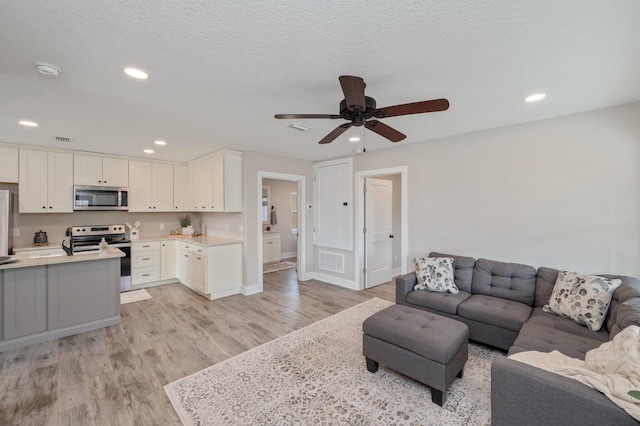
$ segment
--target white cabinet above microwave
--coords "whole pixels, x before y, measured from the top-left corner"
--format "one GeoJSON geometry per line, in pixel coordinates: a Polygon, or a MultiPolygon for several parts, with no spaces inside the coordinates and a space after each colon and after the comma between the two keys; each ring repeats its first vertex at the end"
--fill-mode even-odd
{"type": "Polygon", "coordinates": [[[98,186],[119,187],[129,187],[128,168],[129,160],[94,156],[74,155],[74,185],[98,186]]]}

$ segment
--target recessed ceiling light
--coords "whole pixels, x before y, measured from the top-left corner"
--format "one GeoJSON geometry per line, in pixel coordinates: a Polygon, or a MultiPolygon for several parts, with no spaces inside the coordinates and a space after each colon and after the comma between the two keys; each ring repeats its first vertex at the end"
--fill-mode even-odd
{"type": "Polygon", "coordinates": [[[353,142],[357,142],[361,140],[360,139],[359,137],[351,137],[350,136],[349,141],[353,142]]]}
{"type": "Polygon", "coordinates": [[[164,145],[162,146],[166,145],[166,142],[161,140],[156,140],[154,143],[157,145],[164,145]]]}
{"type": "Polygon", "coordinates": [[[38,125],[37,123],[32,121],[26,120],[21,120],[20,119],[19,124],[30,127],[37,127],[38,125]]]}
{"type": "Polygon", "coordinates": [[[546,96],[546,94],[542,93],[538,93],[526,97],[525,96],[524,101],[529,102],[533,102],[541,100],[545,98],[546,96]]]}
{"type": "Polygon", "coordinates": [[[42,62],[36,62],[35,65],[38,72],[44,75],[56,77],[59,76],[60,72],[61,72],[60,68],[54,65],[42,62]]]}
{"type": "Polygon", "coordinates": [[[139,79],[147,79],[149,75],[145,72],[141,70],[134,68],[125,68],[124,71],[126,74],[134,78],[139,79]]]}
{"type": "Polygon", "coordinates": [[[154,153],[154,150],[149,149],[145,149],[144,152],[145,153],[150,154],[154,153]]]}

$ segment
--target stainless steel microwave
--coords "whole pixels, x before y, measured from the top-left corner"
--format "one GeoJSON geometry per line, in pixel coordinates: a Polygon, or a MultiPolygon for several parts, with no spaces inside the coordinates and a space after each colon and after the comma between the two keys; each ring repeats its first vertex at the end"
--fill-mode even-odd
{"type": "Polygon", "coordinates": [[[128,188],[107,187],[95,186],[80,186],[76,185],[74,188],[74,210],[128,210],[128,188]]]}

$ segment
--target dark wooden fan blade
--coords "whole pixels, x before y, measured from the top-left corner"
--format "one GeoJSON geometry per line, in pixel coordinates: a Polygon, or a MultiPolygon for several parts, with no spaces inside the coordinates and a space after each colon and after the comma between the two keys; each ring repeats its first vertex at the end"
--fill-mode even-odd
{"type": "Polygon", "coordinates": [[[364,111],[366,110],[365,97],[364,93],[365,85],[363,80],[361,77],[351,76],[340,76],[339,79],[345,98],[347,108],[353,111],[357,109],[364,111]]]}
{"type": "Polygon", "coordinates": [[[346,123],[339,126],[331,132],[320,141],[319,140],[319,144],[326,144],[331,142],[341,135],[342,134],[353,125],[350,123],[346,123]]]}
{"type": "Polygon", "coordinates": [[[377,120],[371,120],[365,123],[365,127],[374,132],[384,137],[393,142],[398,142],[406,138],[406,136],[393,128],[377,120]]]}
{"type": "Polygon", "coordinates": [[[373,113],[373,116],[377,118],[381,118],[398,116],[442,111],[449,109],[449,103],[447,99],[441,98],[443,99],[437,99],[425,101],[404,104],[381,108],[376,109],[373,113]]]}
{"type": "Polygon", "coordinates": [[[299,118],[312,119],[330,119],[343,118],[339,115],[329,114],[276,114],[273,118],[280,119],[295,119],[299,118]]]}

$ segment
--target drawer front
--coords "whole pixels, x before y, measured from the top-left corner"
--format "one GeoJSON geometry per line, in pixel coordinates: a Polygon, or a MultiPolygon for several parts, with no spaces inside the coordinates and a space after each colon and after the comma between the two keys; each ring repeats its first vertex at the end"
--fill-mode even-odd
{"type": "Polygon", "coordinates": [[[179,251],[184,251],[200,255],[206,255],[206,247],[204,247],[197,245],[189,243],[180,242],[179,245],[179,251]]]}
{"type": "Polygon", "coordinates": [[[152,267],[136,268],[132,269],[131,274],[132,285],[142,284],[151,282],[160,281],[160,266],[150,266],[152,267]]]}
{"type": "Polygon", "coordinates": [[[160,250],[151,250],[148,251],[133,252],[131,256],[131,267],[133,268],[155,266],[160,266],[160,250]]]}
{"type": "Polygon", "coordinates": [[[132,244],[132,251],[140,251],[155,250],[159,250],[160,248],[160,241],[154,241],[152,242],[136,242],[132,244]]]}

